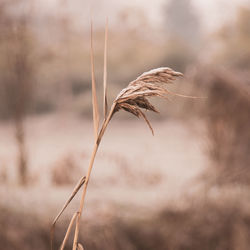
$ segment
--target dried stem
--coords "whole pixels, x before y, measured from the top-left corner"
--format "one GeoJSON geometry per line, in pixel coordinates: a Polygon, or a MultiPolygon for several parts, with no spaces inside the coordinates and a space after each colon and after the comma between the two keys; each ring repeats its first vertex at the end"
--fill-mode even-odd
{"type": "Polygon", "coordinates": [[[96,91],[95,76],[94,63],[93,46],[93,38],[92,40],[93,35],[92,20],[91,23],[91,69],[92,87],[92,97],[93,113],[94,131],[95,139],[97,140],[99,125],[99,116],[98,107],[96,91]]]}
{"type": "Polygon", "coordinates": [[[104,119],[108,118],[107,117],[108,108],[107,95],[107,50],[108,32],[108,19],[106,19],[105,34],[104,54],[104,63],[103,80],[103,107],[104,119]]]}
{"type": "Polygon", "coordinates": [[[80,205],[80,209],[79,207],[78,214],[79,214],[76,221],[76,225],[74,239],[73,246],[73,250],[77,250],[78,243],[78,239],[80,222],[81,217],[85,199],[87,188],[91,173],[92,169],[96,154],[102,138],[109,122],[111,119],[114,112],[115,104],[115,102],[112,106],[108,116],[107,119],[105,119],[102,126],[97,139],[94,146],[90,161],[88,171],[87,173],[85,182],[83,186],[83,190],[80,205]]]}
{"type": "Polygon", "coordinates": [[[91,158],[88,170],[86,177],[86,180],[83,186],[83,190],[81,199],[79,211],[78,212],[79,214],[77,218],[75,231],[74,238],[73,246],[73,250],[76,250],[77,248],[78,242],[79,228],[80,220],[84,203],[86,192],[90,176],[94,161],[98,149],[98,145],[99,144],[95,143],[91,158]]]}
{"type": "Polygon", "coordinates": [[[53,246],[54,234],[56,224],[61,215],[64,211],[75,196],[84,183],[86,178],[84,175],[79,181],[75,187],[70,197],[65,203],[63,207],[54,220],[52,224],[51,229],[50,236],[51,240],[50,245],[51,243],[51,250],[53,250],[53,246]]]}
{"type": "Polygon", "coordinates": [[[53,223],[53,227],[54,226],[61,215],[67,207],[71,201],[77,193],[84,183],[86,178],[84,175],[79,181],[75,188],[70,197],[64,205],[63,207],[56,217],[53,223]]]}
{"type": "Polygon", "coordinates": [[[70,233],[72,227],[74,222],[75,222],[76,219],[78,215],[77,211],[73,216],[71,220],[66,233],[64,239],[60,248],[60,250],[63,250],[65,246],[70,233]]]}

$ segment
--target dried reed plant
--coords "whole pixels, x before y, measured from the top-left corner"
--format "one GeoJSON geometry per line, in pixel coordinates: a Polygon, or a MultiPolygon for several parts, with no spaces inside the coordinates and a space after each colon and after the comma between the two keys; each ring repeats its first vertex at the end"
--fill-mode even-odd
{"type": "Polygon", "coordinates": [[[142,117],[146,122],[153,135],[153,129],[143,110],[153,111],[158,113],[157,109],[149,102],[148,97],[155,97],[166,98],[170,95],[175,95],[184,96],[169,91],[166,87],[169,83],[173,82],[176,78],[182,76],[182,73],[173,70],[167,67],[163,67],[151,70],[142,74],[119,93],[111,106],[110,111],[107,113],[107,87],[106,83],[107,75],[107,43],[108,23],[106,20],[104,59],[104,79],[103,77],[104,99],[103,101],[104,105],[103,112],[104,119],[101,127],[99,130],[99,115],[97,101],[95,80],[93,55],[92,22],[91,25],[91,64],[92,86],[92,95],[93,117],[95,141],[94,146],[86,176],[82,177],[74,190],[74,191],[54,221],[51,230],[51,247],[53,247],[53,236],[56,223],[60,216],[82,186],[83,186],[83,190],[80,203],[80,206],[77,212],[75,212],[71,220],[62,244],[60,249],[63,250],[73,225],[75,222],[75,230],[72,250],[83,249],[82,245],[78,244],[78,238],[80,225],[80,221],[84,205],[85,197],[93,165],[97,151],[106,129],[114,114],[120,110],[124,110],[138,117],[142,117]]]}

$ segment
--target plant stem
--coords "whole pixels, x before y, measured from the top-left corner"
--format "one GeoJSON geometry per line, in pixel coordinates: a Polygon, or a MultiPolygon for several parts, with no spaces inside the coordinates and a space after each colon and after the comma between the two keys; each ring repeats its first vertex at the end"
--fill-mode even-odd
{"type": "Polygon", "coordinates": [[[102,138],[109,122],[111,119],[115,109],[116,103],[114,102],[110,110],[108,117],[104,121],[94,146],[90,161],[88,171],[87,173],[85,182],[83,186],[83,190],[79,208],[76,223],[74,238],[73,245],[73,250],[77,250],[78,241],[79,229],[80,221],[82,212],[84,205],[85,198],[88,184],[90,177],[92,169],[96,154],[102,138]]]}
{"type": "Polygon", "coordinates": [[[60,250],[64,250],[66,243],[70,233],[71,227],[72,229],[73,224],[76,219],[78,215],[77,211],[73,216],[71,220],[66,233],[64,239],[60,248],[60,250]]]}
{"type": "Polygon", "coordinates": [[[85,197],[88,184],[90,176],[96,154],[98,149],[98,145],[99,144],[95,143],[91,158],[88,170],[86,177],[86,180],[83,187],[83,191],[81,200],[80,205],[78,216],[77,218],[75,232],[73,246],[73,250],[76,250],[77,248],[79,229],[79,224],[82,212],[82,211],[84,204],[85,197]]]}

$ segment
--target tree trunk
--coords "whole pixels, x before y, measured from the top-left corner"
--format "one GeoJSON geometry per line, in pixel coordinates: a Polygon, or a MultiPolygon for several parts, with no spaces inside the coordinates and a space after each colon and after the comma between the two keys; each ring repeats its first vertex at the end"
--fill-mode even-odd
{"type": "Polygon", "coordinates": [[[24,186],[27,185],[28,179],[28,173],[27,158],[25,146],[25,135],[24,131],[23,120],[21,119],[16,119],[15,122],[16,138],[19,155],[18,156],[18,175],[19,183],[24,186]]]}

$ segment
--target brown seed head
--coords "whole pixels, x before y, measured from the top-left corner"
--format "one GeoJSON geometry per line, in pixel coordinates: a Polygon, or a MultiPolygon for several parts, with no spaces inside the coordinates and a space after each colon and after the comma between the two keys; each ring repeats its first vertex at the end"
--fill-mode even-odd
{"type": "Polygon", "coordinates": [[[165,67],[154,69],[144,73],[135,80],[129,83],[129,85],[120,92],[115,100],[113,104],[114,106],[113,114],[121,109],[125,110],[125,111],[129,112],[138,117],[143,117],[147,123],[153,134],[153,130],[147,118],[141,109],[148,110],[155,112],[158,112],[154,106],[149,102],[147,98],[150,97],[158,96],[162,98],[166,98],[169,93],[165,85],[170,83],[178,77],[183,75],[182,73],[173,71],[172,69],[165,67]]]}

